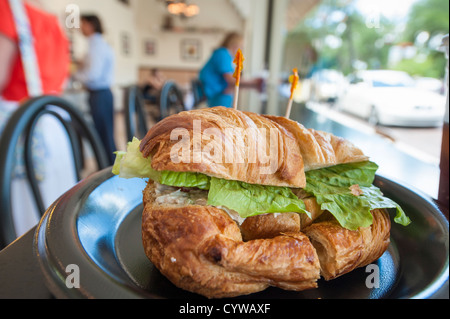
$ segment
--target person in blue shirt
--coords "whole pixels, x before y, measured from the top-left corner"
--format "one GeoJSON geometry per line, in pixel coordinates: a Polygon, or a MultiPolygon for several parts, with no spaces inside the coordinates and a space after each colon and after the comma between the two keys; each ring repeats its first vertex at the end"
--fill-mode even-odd
{"type": "MultiPolygon", "coordinates": [[[[243,38],[239,33],[231,32],[225,38],[221,45],[214,51],[209,59],[199,73],[199,79],[202,85],[203,91],[207,99],[208,107],[220,106],[232,107],[235,83],[233,75],[235,68],[233,61],[238,49],[242,47],[243,42],[243,38]]],[[[241,81],[241,87],[249,87],[258,85],[258,81],[241,81]]]]}
{"type": "Polygon", "coordinates": [[[114,101],[111,89],[114,79],[114,54],[112,49],[108,44],[103,37],[103,28],[100,19],[94,15],[81,15],[81,31],[88,40],[89,49],[86,57],[82,64],[81,70],[75,74],[75,78],[83,83],[89,94],[88,102],[94,124],[107,153],[111,165],[114,163],[116,147],[114,137],[114,101]]]}

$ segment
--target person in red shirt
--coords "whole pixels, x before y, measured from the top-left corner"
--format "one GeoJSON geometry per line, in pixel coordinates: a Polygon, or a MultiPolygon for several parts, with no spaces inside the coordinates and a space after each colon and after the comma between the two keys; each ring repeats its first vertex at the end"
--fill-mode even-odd
{"type": "MultiPolygon", "coordinates": [[[[43,115],[38,122],[33,137],[33,160],[36,174],[39,179],[44,202],[47,207],[63,193],[76,183],[75,170],[68,169],[74,165],[69,141],[65,130],[60,122],[50,115],[43,115]]],[[[56,17],[24,1],[24,8],[30,26],[43,95],[59,95],[63,92],[64,86],[70,75],[70,44],[60,26],[56,17]]],[[[19,47],[19,38],[15,20],[12,13],[9,0],[0,0],[0,137],[8,120],[15,110],[26,100],[31,97],[29,92],[19,47]]],[[[26,174],[23,162],[23,140],[16,146],[16,157],[15,166],[11,183],[13,216],[16,232],[19,236],[26,232],[39,221],[39,216],[25,178],[26,174]]],[[[59,114],[64,117],[68,114],[59,114]]]]}
{"type": "MultiPolygon", "coordinates": [[[[34,41],[34,46],[40,71],[43,94],[49,94],[56,95],[61,93],[65,83],[69,76],[70,58],[69,42],[58,22],[56,17],[44,11],[25,3],[26,12],[29,20],[34,41]]],[[[18,45],[18,36],[8,0],[0,0],[0,95],[4,101],[19,102],[29,97],[27,90],[26,82],[18,45]]]]}

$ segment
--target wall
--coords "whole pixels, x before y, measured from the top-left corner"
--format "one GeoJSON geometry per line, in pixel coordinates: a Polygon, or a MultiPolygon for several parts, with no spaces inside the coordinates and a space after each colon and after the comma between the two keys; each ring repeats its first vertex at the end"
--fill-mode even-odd
{"type": "Polygon", "coordinates": [[[143,66],[157,66],[163,68],[170,68],[194,70],[198,70],[205,62],[214,48],[218,46],[227,31],[238,31],[244,29],[244,22],[237,12],[229,2],[225,0],[201,0],[191,1],[200,6],[200,12],[198,16],[186,19],[182,19],[178,16],[173,18],[174,31],[166,31],[162,29],[167,14],[167,10],[159,0],[147,0],[145,1],[139,1],[136,7],[136,17],[138,28],[137,38],[139,49],[139,63],[143,66]],[[200,50],[198,59],[186,60],[181,57],[181,44],[183,40],[194,40],[198,42],[200,50]],[[148,56],[144,54],[143,45],[146,39],[153,40],[156,46],[156,53],[152,56],[148,56]]]}
{"type": "MultiPolygon", "coordinates": [[[[242,16],[229,0],[198,0],[192,1],[200,6],[200,15],[184,20],[177,17],[172,21],[177,31],[164,31],[162,27],[167,11],[162,1],[156,0],[129,0],[129,6],[117,0],[36,0],[48,11],[58,16],[65,26],[67,4],[76,4],[80,9],[81,13],[95,13],[101,18],[106,31],[105,38],[112,46],[116,54],[116,83],[114,90],[116,97],[116,108],[121,109],[122,87],[139,82],[140,68],[160,67],[159,68],[191,73],[199,70],[208,58],[213,49],[219,45],[226,32],[245,30],[245,22],[242,16]],[[182,59],[181,44],[184,40],[193,40],[198,41],[200,50],[198,59],[182,59]],[[144,41],[153,41],[155,48],[155,55],[147,55],[144,50],[144,41]],[[124,55],[123,48],[124,37],[128,37],[129,53],[124,55]]],[[[86,41],[77,29],[66,29],[73,42],[73,48],[75,59],[82,59],[87,49],[86,41]]]]}

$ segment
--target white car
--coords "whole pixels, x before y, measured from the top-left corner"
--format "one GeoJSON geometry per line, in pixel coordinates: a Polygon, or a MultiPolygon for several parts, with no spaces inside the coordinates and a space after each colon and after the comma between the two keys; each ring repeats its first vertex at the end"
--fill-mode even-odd
{"type": "Polygon", "coordinates": [[[368,70],[358,72],[350,79],[350,83],[338,103],[338,108],[343,111],[353,114],[366,119],[372,124],[376,125],[397,126],[426,127],[435,127],[443,124],[446,103],[446,99],[443,95],[427,90],[422,89],[417,86],[413,78],[404,72],[387,70],[368,70]]]}
{"type": "Polygon", "coordinates": [[[344,75],[340,72],[336,70],[330,69],[324,69],[316,72],[312,75],[311,80],[311,93],[312,99],[322,102],[334,102],[339,99],[343,92],[345,85],[345,79],[344,75]]]}

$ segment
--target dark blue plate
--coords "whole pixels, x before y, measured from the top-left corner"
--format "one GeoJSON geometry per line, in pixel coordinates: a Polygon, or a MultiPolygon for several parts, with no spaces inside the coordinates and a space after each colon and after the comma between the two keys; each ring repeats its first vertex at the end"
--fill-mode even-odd
{"type": "MultiPolygon", "coordinates": [[[[49,208],[38,226],[35,237],[34,250],[49,289],[57,298],[123,298],[204,299],[202,297],[175,287],[154,267],[144,254],[141,237],[142,191],[147,183],[140,179],[125,180],[112,175],[109,168],[87,178],[65,194],[49,208]],[[79,288],[66,284],[68,276],[73,274],[73,264],[78,268],[79,288]]],[[[270,288],[262,292],[238,298],[279,299],[291,299],[320,298],[324,299],[437,298],[448,298],[449,254],[449,228],[447,219],[429,197],[378,175],[375,183],[385,195],[400,204],[412,221],[407,228],[392,222],[391,244],[383,256],[374,263],[379,268],[379,287],[368,287],[373,270],[364,267],[331,281],[318,280],[319,288],[300,292],[285,291],[277,288],[270,288]]]]}

